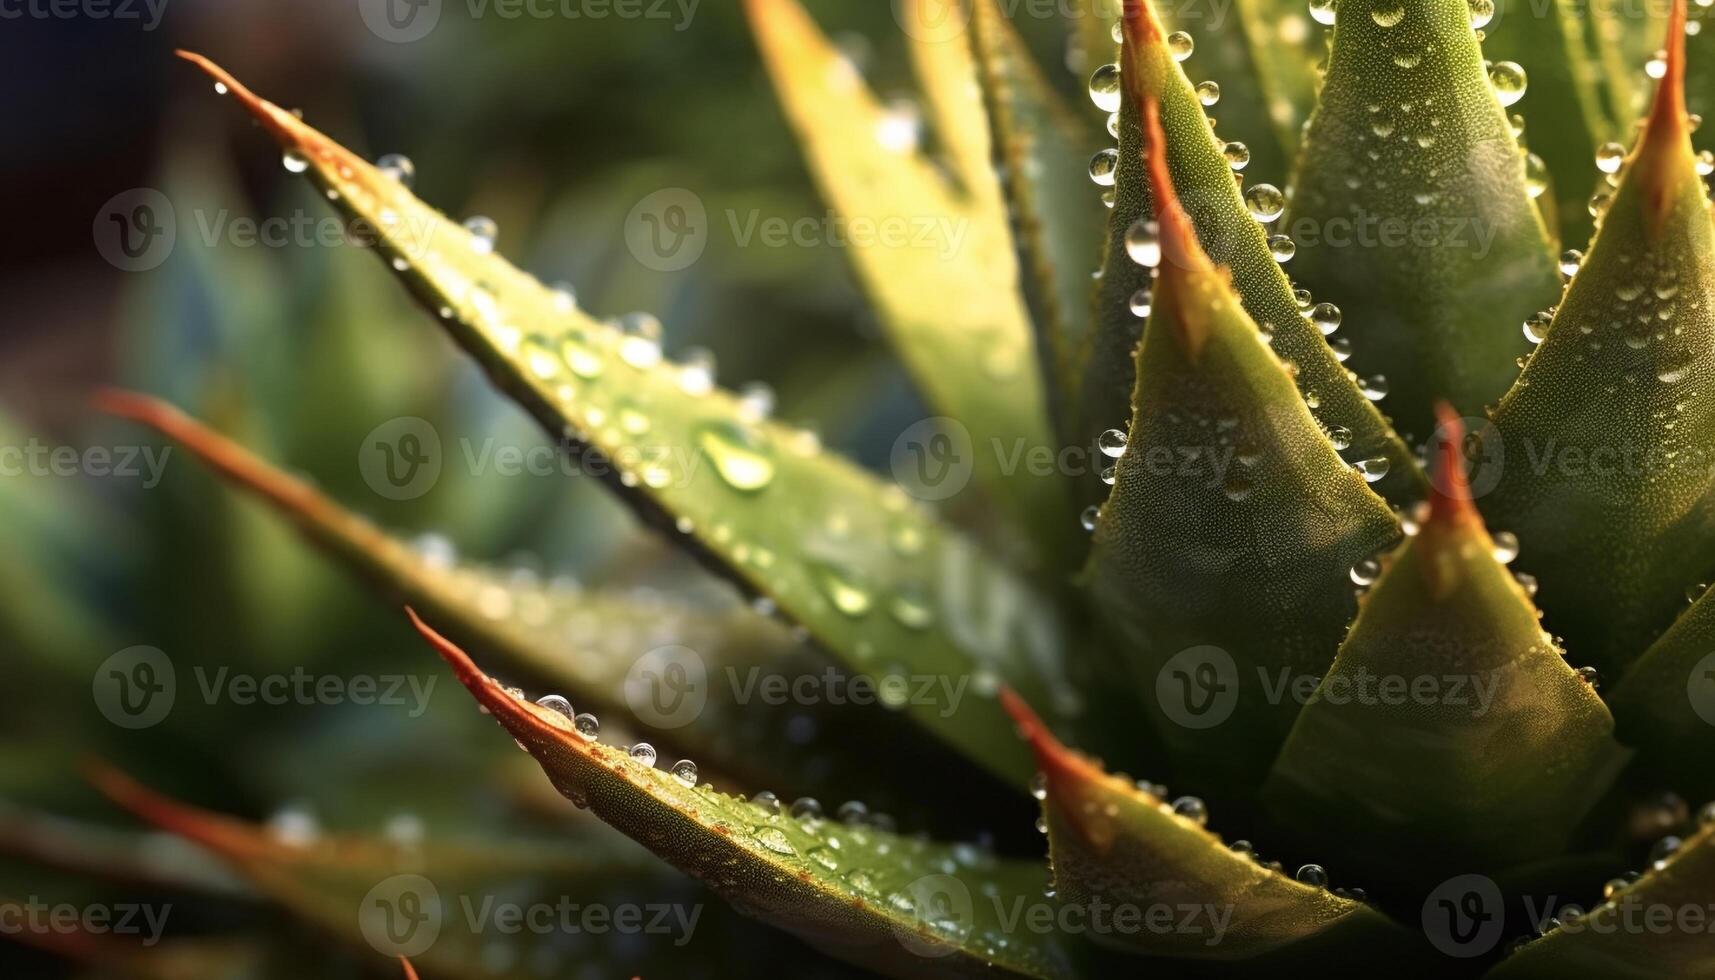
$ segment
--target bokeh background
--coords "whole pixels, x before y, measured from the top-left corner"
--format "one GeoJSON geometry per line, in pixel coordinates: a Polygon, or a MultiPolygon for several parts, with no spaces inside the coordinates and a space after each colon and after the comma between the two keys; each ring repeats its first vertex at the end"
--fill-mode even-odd
{"type": "MultiPolygon", "coordinates": [[[[711,350],[723,384],[768,383],[783,417],[814,426],[828,444],[882,467],[895,434],[925,413],[879,337],[840,247],[742,245],[731,222],[825,216],[734,0],[664,4],[665,18],[587,17],[607,3],[536,3],[548,16],[507,17],[475,0],[444,0],[433,32],[404,44],[368,28],[360,0],[116,0],[115,6],[11,3],[0,36],[0,185],[12,234],[0,237],[0,444],[36,452],[166,445],[89,407],[90,393],[111,384],[160,395],[385,525],[536,576],[686,592],[717,606],[731,597],[645,532],[589,478],[500,475],[449,465],[431,493],[406,501],[387,500],[361,479],[358,446],[373,427],[403,415],[431,419],[445,437],[529,447],[548,442],[459,355],[373,259],[348,246],[244,241],[244,222],[327,219],[332,210],[282,167],[277,149],[173,49],[197,50],[369,158],[401,152],[416,163],[416,192],[450,214],[494,217],[501,251],[544,279],[570,281],[585,308],[605,315],[647,309],[665,322],[667,351],[711,350]],[[691,268],[664,274],[639,263],[625,246],[623,223],[634,204],[661,188],[684,188],[703,200],[712,222],[707,251],[691,268]],[[98,246],[115,201],[142,188],[163,194],[178,232],[169,254],[151,269],[127,272],[98,246]]],[[[546,893],[708,907],[675,975],[719,974],[766,947],[719,903],[570,809],[450,679],[399,614],[180,452],[152,477],[49,472],[16,456],[0,491],[0,898],[93,906],[141,902],[170,908],[169,940],[238,937],[233,947],[187,954],[184,976],[394,976],[383,957],[331,944],[107,801],[83,775],[97,759],[181,800],[268,826],[287,840],[324,833],[486,841],[551,840],[607,855],[546,893]],[[220,672],[440,678],[424,709],[344,704],[242,705],[191,690],[220,672]],[[177,668],[181,695],[165,720],[139,731],[112,725],[91,690],[107,658],[139,644],[165,650],[177,668]]],[[[806,4],[882,94],[908,100],[913,82],[887,0],[823,0],[806,4]]],[[[629,976],[655,963],[633,937],[584,937],[542,956],[545,976],[629,976]]],[[[115,961],[93,968],[0,935],[0,977],[124,976],[115,961]]],[[[1045,65],[1065,61],[1057,20],[1022,22],[1045,65]]],[[[770,933],[768,950],[797,946],[770,933]]]]}

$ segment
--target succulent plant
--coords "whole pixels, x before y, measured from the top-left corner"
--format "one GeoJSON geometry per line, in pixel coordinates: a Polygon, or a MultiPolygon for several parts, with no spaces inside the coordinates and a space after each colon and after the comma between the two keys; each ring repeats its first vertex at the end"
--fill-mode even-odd
{"type": "MultiPolygon", "coordinates": [[[[568,798],[764,924],[808,943],[765,943],[794,972],[836,971],[820,955],[886,975],[1076,977],[1145,969],[1220,975],[1364,962],[1430,976],[1715,977],[1715,808],[1686,806],[1715,788],[1715,575],[1715,227],[1686,95],[1708,96],[1706,8],[1674,0],[1660,53],[1614,8],[1432,0],[1244,0],[1238,21],[1191,33],[1143,0],[1060,13],[1098,115],[1070,105],[996,0],[900,0],[893,5],[920,80],[930,149],[793,0],[746,0],[762,58],[832,211],[877,233],[849,251],[889,339],[935,414],[900,434],[884,477],[770,415],[765,396],[719,388],[706,363],[668,358],[650,316],[601,319],[500,256],[492,223],[451,221],[412,194],[404,161],[368,162],[189,53],[277,142],[452,340],[640,517],[728,582],[749,604],[559,588],[410,544],[158,400],[113,390],[99,404],[161,431],[395,600],[473,698],[568,798]],[[1293,169],[1290,190],[1245,177],[1293,169]],[[541,681],[529,695],[488,671],[541,681]]],[[[360,839],[290,849],[255,826],[185,806],[104,768],[93,779],[125,807],[224,860],[184,857],[171,872],[182,887],[253,889],[344,941],[408,957],[426,978],[553,975],[554,969],[466,934],[418,941],[392,919],[530,870],[602,867],[617,879],[649,861],[627,850],[417,848],[409,861],[360,839]]]]}

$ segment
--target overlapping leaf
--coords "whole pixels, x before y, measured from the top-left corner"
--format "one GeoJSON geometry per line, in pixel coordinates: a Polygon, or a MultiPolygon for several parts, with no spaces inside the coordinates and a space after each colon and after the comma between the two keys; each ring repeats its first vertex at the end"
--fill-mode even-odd
{"type": "Polygon", "coordinates": [[[547,428],[562,434],[646,518],[675,531],[689,549],[747,589],[771,596],[785,615],[803,625],[853,671],[875,681],[900,673],[927,680],[915,689],[942,693],[903,699],[906,713],[995,772],[1017,776],[1026,768],[991,692],[999,680],[1039,692],[1055,708],[1075,713],[1079,701],[1064,673],[1065,627],[1042,597],[935,519],[906,493],[823,451],[812,434],[755,416],[735,397],[710,385],[701,370],[665,362],[654,338],[589,318],[571,302],[491,253],[491,241],[449,222],[391,178],[271,103],[261,100],[212,64],[190,55],[221,82],[351,219],[365,224],[379,253],[447,331],[547,428]],[[953,700],[969,686],[976,696],[953,700]]]}
{"type": "Polygon", "coordinates": [[[1706,980],[1715,976],[1715,947],[1708,934],[1710,897],[1715,884],[1715,822],[1683,842],[1674,854],[1644,871],[1634,883],[1615,887],[1602,901],[1576,916],[1561,916],[1544,935],[1519,948],[1491,974],[1497,980],[1561,980],[1572,976],[1608,980],[1653,980],[1664,977],[1706,980]]]}
{"type": "MultiPolygon", "coordinates": [[[[1253,787],[1272,759],[1300,706],[1280,693],[1296,678],[1321,675],[1356,609],[1348,571],[1397,537],[1398,527],[1387,506],[1336,453],[1256,324],[1246,316],[1224,275],[1199,251],[1183,214],[1169,203],[1160,214],[1162,260],[1151,314],[1138,355],[1135,413],[1098,526],[1086,580],[1098,608],[1128,646],[1138,693],[1170,747],[1205,780],[1253,787]]],[[[1158,186],[1157,200],[1175,200],[1158,186]]]]}
{"type": "Polygon", "coordinates": [[[1016,913],[1038,900],[1045,877],[1039,862],[1000,859],[979,849],[933,845],[868,826],[840,825],[818,815],[783,813],[777,803],[749,802],[691,782],[654,766],[654,757],[583,738],[562,715],[511,696],[451,643],[417,622],[474,697],[538,762],[560,792],[706,884],[746,913],[794,934],[837,958],[894,976],[951,975],[1058,977],[1073,973],[1073,955],[1057,934],[1025,928],[1016,913]]]}
{"type": "Polygon", "coordinates": [[[1328,70],[1317,110],[1311,118],[1284,230],[1298,242],[1292,274],[1319,299],[1334,302],[1344,314],[1342,332],[1353,344],[1350,366],[1391,391],[1385,404],[1401,433],[1422,438],[1430,432],[1433,401],[1445,397],[1463,412],[1474,412],[1501,395],[1517,370],[1513,361],[1527,348],[1519,324],[1554,297],[1559,285],[1552,248],[1525,186],[1524,161],[1485,71],[1465,0],[1341,0],[1328,70]]]}
{"type": "Polygon", "coordinates": [[[1687,589],[1715,574],[1715,333],[1715,242],[1704,185],[1696,171],[1682,102],[1683,33],[1669,36],[1675,52],[1651,117],[1630,157],[1586,259],[1556,309],[1544,340],[1497,411],[1483,452],[1493,492],[1481,502],[1491,524],[1515,532],[1522,544],[1519,566],[1541,580],[1540,601],[1551,627],[1614,682],[1683,608],[1687,589]]]}
{"type": "Polygon", "coordinates": [[[878,102],[848,60],[824,37],[796,0],[747,0],[746,9],[785,110],[830,206],[848,220],[915,230],[903,243],[881,239],[848,249],[892,341],[932,406],[968,431],[971,474],[1008,510],[1018,526],[1036,534],[1036,543],[1051,564],[1067,559],[1068,537],[1061,533],[1073,514],[1061,477],[1005,465],[1007,446],[1050,447],[1049,411],[1011,243],[1000,185],[988,163],[990,138],[976,81],[977,73],[961,0],[908,0],[894,5],[924,82],[939,137],[949,146],[955,180],[949,181],[901,130],[910,124],[878,102]]]}
{"type": "Polygon", "coordinates": [[[1119,143],[1108,247],[1098,292],[1098,318],[1085,364],[1083,425],[1088,440],[1130,418],[1135,375],[1133,356],[1145,321],[1139,315],[1152,273],[1129,255],[1125,240],[1136,222],[1156,219],[1156,205],[1142,167],[1143,137],[1138,115],[1143,98],[1158,99],[1167,140],[1166,154],[1173,181],[1211,260],[1228,270],[1249,317],[1272,331],[1274,351],[1289,364],[1319,423],[1333,434],[1353,461],[1385,459],[1385,480],[1377,486],[1391,501],[1404,502],[1420,495],[1421,483],[1410,454],[1362,392],[1295,299],[1288,279],[1271,254],[1265,231],[1250,214],[1232,178],[1229,162],[1214,138],[1191,83],[1170,53],[1163,29],[1146,0],[1129,0],[1126,7],[1127,43],[1122,56],[1123,83],[1119,143]]]}
{"type": "Polygon", "coordinates": [[[995,0],[973,0],[973,35],[1004,183],[1012,208],[1026,275],[1026,289],[1050,386],[1048,390],[1065,442],[1074,440],[1080,356],[1088,339],[1093,297],[1092,271],[1097,268],[1106,213],[1085,173],[1088,160],[1102,140],[1086,113],[1073,113],[1044,77],[995,0]]]}
{"type": "Polygon", "coordinates": [[[1310,835],[1392,874],[1453,866],[1494,870],[1557,854],[1625,758],[1612,739],[1613,720],[1592,686],[1564,661],[1522,588],[1508,573],[1469,499],[1460,456],[1463,435],[1457,419],[1444,409],[1436,491],[1421,529],[1385,561],[1385,569],[1365,568],[1363,579],[1379,574],[1337,656],[1299,715],[1264,790],[1273,808],[1310,835]]]}
{"type": "Polygon", "coordinates": [[[1609,697],[1621,741],[1641,749],[1640,763],[1665,778],[1665,785],[1715,794],[1715,591],[1705,591],[1631,667],[1609,697]]]}
{"type": "Polygon", "coordinates": [[[918,745],[925,780],[882,772],[849,774],[840,787],[826,785],[830,758],[858,759],[880,747],[917,745],[918,730],[879,711],[881,691],[831,683],[832,665],[778,624],[735,604],[689,605],[646,590],[596,590],[458,561],[439,539],[401,541],[167,405],[144,396],[109,391],[99,399],[104,408],[162,431],[237,485],[277,509],[313,542],[372,582],[392,600],[404,600],[451,624],[463,640],[507,658],[512,666],[560,686],[580,710],[614,715],[658,745],[697,756],[712,772],[753,783],[789,786],[799,792],[853,792],[899,816],[929,818],[914,811],[952,760],[918,745]],[[822,694],[814,698],[781,696],[809,688],[822,694]],[[792,734],[816,732],[814,740],[792,734]]]}
{"type": "Polygon", "coordinates": [[[1322,943],[1342,943],[1355,950],[1404,938],[1382,915],[1360,901],[1300,882],[1264,865],[1249,850],[1234,850],[1202,825],[1208,816],[1192,803],[1182,812],[1129,781],[1107,774],[1096,763],[1063,747],[1018,698],[1003,695],[1035,752],[1042,777],[1045,821],[1051,848],[1057,901],[1092,916],[1092,938],[1108,946],[1141,954],[1192,959],[1244,959],[1322,943]],[[1173,928],[1161,928],[1163,909],[1178,910],[1173,928]],[[1105,923],[1092,914],[1106,908],[1105,923]]]}
{"type": "Polygon", "coordinates": [[[1566,0],[1503,0],[1490,6],[1494,16],[1484,29],[1483,56],[1493,62],[1511,62],[1524,68],[1528,82],[1526,98],[1511,109],[1527,124],[1521,141],[1544,163],[1545,172],[1530,175],[1532,182],[1546,179],[1550,186],[1538,201],[1553,204],[1545,210],[1550,229],[1566,247],[1582,248],[1593,228],[1586,203],[1597,177],[1593,161],[1596,148],[1616,135],[1617,127],[1602,90],[1603,74],[1587,31],[1588,6],[1566,0]]]}

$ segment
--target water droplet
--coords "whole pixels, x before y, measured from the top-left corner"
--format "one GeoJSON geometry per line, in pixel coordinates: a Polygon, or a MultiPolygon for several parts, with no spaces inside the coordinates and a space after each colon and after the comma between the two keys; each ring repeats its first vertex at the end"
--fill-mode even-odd
{"type": "Polygon", "coordinates": [[[761,433],[728,420],[704,425],[698,431],[698,445],[714,464],[717,474],[731,487],[745,493],[759,492],[769,485],[775,472],[772,447],[761,433]]]}
{"type": "Polygon", "coordinates": [[[1093,532],[1096,528],[1101,515],[1101,508],[1097,505],[1090,505],[1084,509],[1080,516],[1080,524],[1085,531],[1093,532]]]}
{"type": "Polygon", "coordinates": [[[1524,321],[1523,328],[1524,336],[1533,344],[1540,344],[1546,339],[1552,320],[1552,316],[1545,312],[1539,312],[1532,315],[1524,321]]]}
{"type": "Polygon", "coordinates": [[[1297,881],[1316,888],[1325,888],[1328,883],[1328,874],[1322,866],[1314,864],[1305,864],[1298,869],[1295,876],[1297,881]]]}
{"type": "Polygon", "coordinates": [[[1323,26],[1332,26],[1336,23],[1337,11],[1337,0],[1309,0],[1308,9],[1311,18],[1323,26]]]}
{"type": "Polygon", "coordinates": [[[537,699],[536,704],[539,706],[555,712],[563,716],[569,721],[575,718],[576,714],[570,702],[563,696],[556,694],[550,694],[537,699]]]}
{"type": "Polygon", "coordinates": [[[1581,680],[1593,688],[1599,688],[1600,676],[1597,668],[1590,666],[1576,668],[1576,673],[1580,680],[1581,680]]]}
{"type": "Polygon", "coordinates": [[[1146,268],[1154,268],[1159,265],[1161,258],[1161,249],[1158,223],[1152,220],[1139,219],[1128,228],[1125,239],[1127,253],[1134,263],[1146,268]]]}
{"type": "Polygon", "coordinates": [[[1088,89],[1091,100],[1100,109],[1105,112],[1115,112],[1120,108],[1122,75],[1119,65],[1110,63],[1098,67],[1090,77],[1088,89]]]}
{"type": "Polygon", "coordinates": [[[1375,558],[1361,560],[1350,569],[1349,576],[1352,582],[1361,587],[1366,587],[1372,585],[1380,575],[1381,571],[1380,563],[1375,558]]]}
{"type": "Polygon", "coordinates": [[[1329,345],[1339,362],[1343,363],[1352,357],[1353,348],[1350,338],[1339,337],[1331,340],[1329,345]]]}
{"type": "Polygon", "coordinates": [[[629,749],[629,755],[631,759],[647,767],[653,767],[657,759],[657,753],[654,747],[646,742],[638,742],[629,749]]]}
{"type": "Polygon", "coordinates": [[[1176,62],[1183,62],[1197,47],[1197,40],[1184,31],[1173,31],[1168,37],[1168,51],[1176,62]]]}
{"type": "Polygon", "coordinates": [[[574,727],[579,735],[587,741],[593,741],[598,737],[600,728],[599,719],[593,713],[585,712],[577,715],[574,721],[574,727]]]}
{"type": "Polygon", "coordinates": [[[1328,428],[1328,435],[1336,451],[1343,451],[1349,448],[1352,442],[1353,434],[1349,428],[1339,425],[1333,425],[1328,428]]]}
{"type": "Polygon", "coordinates": [[[1569,279],[1575,276],[1579,270],[1584,259],[1584,255],[1582,251],[1575,249],[1571,249],[1562,253],[1559,262],[1559,267],[1562,274],[1569,279]]]}
{"type": "Polygon", "coordinates": [[[1527,88],[1527,77],[1524,69],[1514,61],[1500,61],[1493,64],[1488,71],[1491,85],[1502,106],[1511,106],[1523,97],[1527,88]]]}
{"type": "Polygon", "coordinates": [[[1377,374],[1360,382],[1360,389],[1366,398],[1372,401],[1379,401],[1386,397],[1390,389],[1389,383],[1385,375],[1377,374]]]}
{"type": "Polygon", "coordinates": [[[1384,0],[1372,8],[1370,14],[1372,21],[1377,25],[1384,28],[1390,28],[1399,24],[1405,18],[1405,7],[1396,0],[1384,0]]]}
{"type": "Polygon", "coordinates": [[[1273,184],[1257,183],[1245,190],[1244,199],[1251,216],[1260,222],[1269,223],[1279,218],[1285,206],[1285,195],[1273,184]]]}
{"type": "Polygon", "coordinates": [[[309,168],[309,161],[305,156],[294,150],[288,150],[282,154],[282,164],[288,172],[296,174],[304,173],[309,168]]]}
{"type": "Polygon", "coordinates": [[[1331,335],[1338,330],[1342,322],[1342,314],[1338,307],[1331,303],[1323,302],[1315,305],[1309,313],[1308,318],[1324,336],[1331,335]]]}
{"type": "Polygon", "coordinates": [[[875,126],[875,136],[879,144],[890,152],[902,154],[914,152],[920,145],[922,126],[921,114],[915,104],[906,98],[892,101],[878,119],[875,126]]]}
{"type": "Polygon", "coordinates": [[[1175,814],[1193,822],[1200,826],[1205,825],[1208,818],[1208,812],[1206,804],[1201,798],[1193,796],[1181,796],[1172,803],[1172,809],[1175,814]]]}
{"type": "Polygon", "coordinates": [[[836,609],[848,617],[857,618],[867,615],[872,608],[874,599],[870,591],[844,569],[831,563],[819,562],[812,565],[816,580],[823,594],[836,609]]]}
{"type": "Polygon", "coordinates": [[[1276,262],[1283,263],[1289,261],[1295,256],[1296,250],[1295,242],[1289,236],[1282,234],[1277,234],[1269,237],[1268,244],[1272,255],[1276,262]]]}
{"type": "Polygon", "coordinates": [[[1205,80],[1196,85],[1195,92],[1201,104],[1206,107],[1213,106],[1219,102],[1221,95],[1221,90],[1219,84],[1211,80],[1205,80]]]}
{"type": "Polygon", "coordinates": [[[889,611],[898,622],[910,629],[919,630],[926,629],[933,621],[932,609],[926,597],[919,591],[911,589],[901,591],[893,597],[888,606],[889,611]]]}
{"type": "Polygon", "coordinates": [[[292,804],[274,813],[268,822],[268,833],[278,842],[288,846],[302,848],[311,846],[317,842],[321,834],[320,824],[314,813],[305,804],[292,804]]]}
{"type": "Polygon", "coordinates": [[[1111,428],[1102,432],[1098,439],[1098,446],[1102,454],[1110,458],[1118,458],[1123,455],[1127,446],[1128,436],[1124,430],[1117,428],[1111,428]]]}
{"type": "Polygon", "coordinates": [[[823,809],[819,801],[811,797],[802,797],[793,802],[788,812],[792,818],[802,821],[820,820],[823,816],[823,809]]]}
{"type": "Polygon", "coordinates": [[[1617,142],[1606,142],[1598,148],[1595,155],[1596,167],[1605,174],[1617,173],[1623,164],[1625,156],[1625,148],[1617,142]]]}
{"type": "Polygon", "coordinates": [[[1519,554],[1519,541],[1514,533],[1506,531],[1499,531],[1492,535],[1494,559],[1502,564],[1510,564],[1519,554]]]}
{"type": "Polygon", "coordinates": [[[1492,19],[1495,12],[1495,5],[1493,0],[1468,0],[1468,8],[1470,23],[1473,29],[1480,30],[1487,26],[1492,19]]]}
{"type": "Polygon", "coordinates": [[[1118,112],[1108,114],[1106,122],[1106,129],[1109,135],[1117,140],[1120,135],[1120,130],[1121,124],[1118,112]]]}
{"type": "Polygon", "coordinates": [[[1118,150],[1114,148],[1105,148],[1094,155],[1090,161],[1089,174],[1092,181],[1101,186],[1110,187],[1114,185],[1119,158],[1118,150]]]}
{"type": "Polygon", "coordinates": [[[1696,582],[1686,588],[1684,593],[1687,603],[1694,603],[1702,597],[1709,589],[1709,583],[1705,582],[1696,582]]]}
{"type": "Polygon", "coordinates": [[[471,246],[474,251],[485,254],[493,251],[498,234],[498,226],[493,219],[483,216],[474,216],[463,222],[463,227],[471,236],[471,246]]]}
{"type": "Polygon", "coordinates": [[[1131,312],[1135,317],[1142,318],[1148,317],[1152,311],[1152,294],[1148,286],[1137,290],[1131,297],[1128,305],[1131,312]]]}
{"type": "Polygon", "coordinates": [[[675,763],[670,770],[671,775],[685,787],[695,787],[698,777],[698,766],[692,761],[685,758],[675,763]]]}
{"type": "Polygon", "coordinates": [[[1232,171],[1241,171],[1247,166],[1251,159],[1251,152],[1245,143],[1237,141],[1225,143],[1222,149],[1223,155],[1232,171]]]}
{"type": "Polygon", "coordinates": [[[1658,49],[1645,64],[1646,73],[1651,79],[1660,80],[1666,75],[1667,63],[1667,54],[1665,50],[1658,49]]]}
{"type": "Polygon", "coordinates": [[[797,851],[783,831],[776,827],[765,827],[755,832],[753,838],[762,846],[768,850],[782,855],[795,856],[797,851]]]}
{"type": "Polygon", "coordinates": [[[1357,464],[1357,470],[1366,482],[1375,483],[1385,478],[1390,468],[1390,461],[1385,457],[1373,457],[1362,461],[1357,464]]]}
{"type": "Polygon", "coordinates": [[[376,167],[383,175],[392,179],[409,188],[414,179],[415,169],[413,162],[407,157],[402,154],[385,154],[377,160],[376,167]]]}

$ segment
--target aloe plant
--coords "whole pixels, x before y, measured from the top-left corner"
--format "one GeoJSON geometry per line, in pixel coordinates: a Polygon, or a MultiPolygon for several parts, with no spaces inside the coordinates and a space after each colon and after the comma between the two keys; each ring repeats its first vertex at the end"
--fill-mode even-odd
{"type": "MultiPolygon", "coordinates": [[[[506,261],[488,221],[454,222],[412,194],[402,161],[369,162],[188,52],[354,227],[432,322],[649,526],[725,582],[716,599],[544,583],[411,544],[157,398],[109,390],[98,405],[166,435],[398,606],[457,681],[563,796],[639,846],[583,822],[555,843],[395,846],[356,835],[287,844],[243,821],[174,802],[104,767],[92,779],[127,811],[202,848],[166,870],[108,832],[5,813],[21,851],[46,861],[274,904],[313,928],[431,978],[580,975],[544,950],[452,924],[420,943],[377,925],[410,901],[527,888],[671,887],[650,852],[778,935],[735,931],[715,975],[777,960],[797,976],[861,969],[894,976],[1094,977],[1150,969],[1223,975],[1363,962],[1420,975],[1715,977],[1715,806],[1687,807],[1715,787],[1715,294],[1715,229],[1685,83],[1710,71],[1685,50],[1707,21],[1676,0],[1646,74],[1649,24],[1486,0],[1242,0],[1235,23],[1200,26],[1138,0],[1056,14],[1096,111],[1065,96],[997,0],[896,1],[934,146],[917,143],[796,0],[746,0],[762,61],[829,206],[844,219],[960,230],[959,244],[856,243],[850,257],[888,337],[934,414],[899,436],[890,475],[868,470],[664,349],[649,317],[605,319],[506,261]],[[734,677],[778,680],[787,700],[758,699],[734,677]],[[1621,124],[1650,80],[1654,95],[1628,140],[1621,124]]],[[[151,977],[272,969],[265,945],[226,949],[202,936],[160,955],[79,941],[39,944],[110,969],[151,977]]],[[[649,970],[692,970],[663,948],[649,970]]]]}

